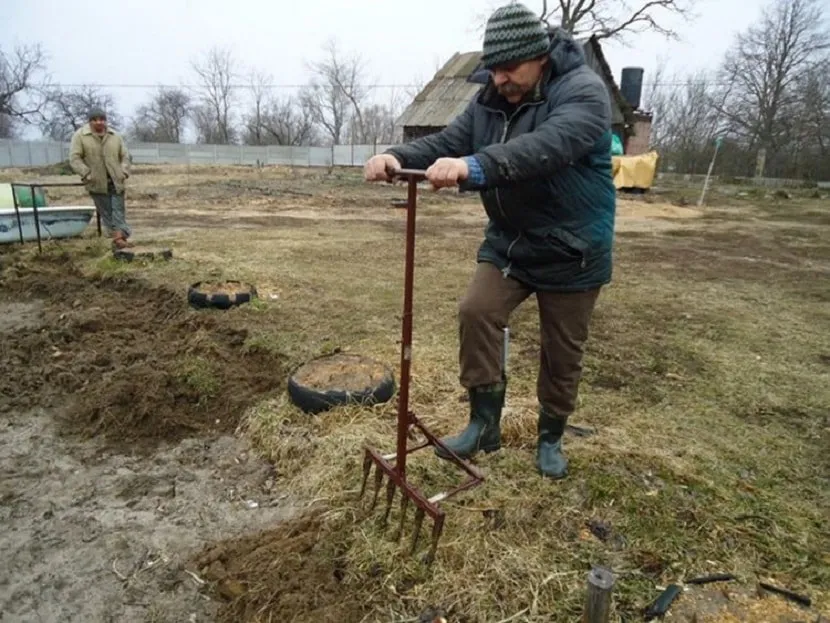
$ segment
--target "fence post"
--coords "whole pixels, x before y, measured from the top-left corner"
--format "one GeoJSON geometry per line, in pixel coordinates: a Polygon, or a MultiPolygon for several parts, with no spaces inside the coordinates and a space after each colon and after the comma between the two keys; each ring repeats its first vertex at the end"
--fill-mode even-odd
{"type": "Polygon", "coordinates": [[[585,606],[582,619],[583,623],[608,623],[610,615],[611,597],[615,579],[611,571],[605,567],[595,566],[587,576],[587,592],[585,606]]]}

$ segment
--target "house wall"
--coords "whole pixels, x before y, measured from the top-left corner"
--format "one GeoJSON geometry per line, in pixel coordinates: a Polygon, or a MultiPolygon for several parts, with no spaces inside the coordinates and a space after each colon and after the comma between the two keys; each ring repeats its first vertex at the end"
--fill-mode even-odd
{"type": "Polygon", "coordinates": [[[644,119],[640,118],[635,121],[634,126],[634,133],[629,137],[625,147],[625,151],[626,155],[639,155],[648,152],[650,147],[651,123],[651,119],[644,119]]]}

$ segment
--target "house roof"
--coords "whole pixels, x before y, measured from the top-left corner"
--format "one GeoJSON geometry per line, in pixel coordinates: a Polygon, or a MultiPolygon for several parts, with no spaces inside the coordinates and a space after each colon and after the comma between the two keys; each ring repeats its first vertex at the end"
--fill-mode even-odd
{"type": "Polygon", "coordinates": [[[439,127],[445,126],[463,111],[471,99],[480,89],[482,85],[467,80],[479,64],[481,52],[458,53],[457,51],[417,95],[397,120],[398,126],[439,127]]]}
{"type": "MultiPolygon", "coordinates": [[[[480,66],[481,51],[455,53],[416,96],[396,121],[397,127],[444,127],[463,111],[469,102],[478,92],[482,86],[479,82],[471,82],[470,77],[480,66]]],[[[588,63],[605,81],[612,99],[613,124],[633,124],[633,109],[625,99],[615,81],[611,70],[603,54],[598,40],[594,37],[578,40],[582,46],[588,63]]]]}

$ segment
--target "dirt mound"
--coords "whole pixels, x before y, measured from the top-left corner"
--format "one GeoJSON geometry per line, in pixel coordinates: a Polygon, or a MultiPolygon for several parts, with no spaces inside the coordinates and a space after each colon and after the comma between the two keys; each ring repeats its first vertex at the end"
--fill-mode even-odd
{"type": "Polygon", "coordinates": [[[211,434],[234,430],[247,407],[284,384],[281,362],[271,353],[243,348],[247,335],[243,319],[228,313],[220,315],[195,312],[186,305],[185,294],[151,286],[134,278],[124,277],[94,280],[84,277],[67,257],[46,256],[24,265],[17,262],[5,270],[0,281],[3,296],[20,300],[39,300],[38,321],[34,327],[25,324],[3,335],[3,357],[0,361],[0,411],[56,406],[67,401],[65,424],[72,430],[91,435],[103,435],[120,444],[177,440],[192,434],[211,434]]]}
{"type": "Polygon", "coordinates": [[[363,581],[361,590],[350,590],[341,558],[347,545],[331,537],[331,529],[320,512],[313,513],[290,520],[276,529],[229,541],[207,548],[194,559],[189,568],[211,584],[213,591],[225,601],[218,618],[224,622],[256,621],[258,615],[278,612],[282,620],[290,620],[299,623],[348,623],[363,620],[371,606],[364,601],[367,587],[363,581]]]}
{"type": "Polygon", "coordinates": [[[357,392],[370,391],[389,377],[389,373],[385,366],[381,363],[359,355],[340,353],[331,356],[314,360],[299,368],[293,378],[302,385],[318,390],[333,390],[357,392]]]}

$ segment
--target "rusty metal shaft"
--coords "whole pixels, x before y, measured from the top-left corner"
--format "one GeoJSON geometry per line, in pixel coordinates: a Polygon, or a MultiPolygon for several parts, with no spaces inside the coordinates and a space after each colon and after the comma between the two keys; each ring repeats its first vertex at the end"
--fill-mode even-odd
{"type": "Polygon", "coordinates": [[[360,497],[365,494],[373,463],[376,467],[371,510],[376,507],[384,476],[388,478],[385,510],[380,524],[386,527],[397,487],[402,493],[399,523],[396,539],[401,539],[409,501],[413,502],[415,507],[415,528],[410,547],[412,554],[417,547],[424,519],[428,515],[433,522],[431,546],[426,558],[428,564],[433,561],[443,528],[445,515],[439,504],[450,496],[480,484],[484,478],[482,473],[474,466],[462,460],[423,424],[409,408],[413,315],[414,267],[417,183],[427,177],[424,170],[401,169],[396,171],[386,171],[391,179],[402,178],[408,181],[405,256],[404,297],[402,324],[400,381],[396,433],[396,451],[394,455],[384,455],[370,447],[366,447],[363,465],[363,475],[360,497]],[[406,467],[408,454],[430,446],[440,447],[450,454],[452,462],[468,474],[466,480],[451,490],[437,494],[428,498],[406,479],[406,467]],[[408,448],[409,436],[413,430],[418,430],[427,441],[408,448]]]}
{"type": "Polygon", "coordinates": [[[405,245],[404,303],[403,308],[400,383],[398,406],[396,458],[395,468],[401,479],[405,478],[406,470],[407,440],[410,423],[409,412],[409,396],[412,353],[413,303],[414,277],[414,262],[417,194],[417,183],[425,178],[425,171],[404,169],[394,172],[398,176],[405,177],[408,183],[407,196],[407,211],[405,245]]]}

